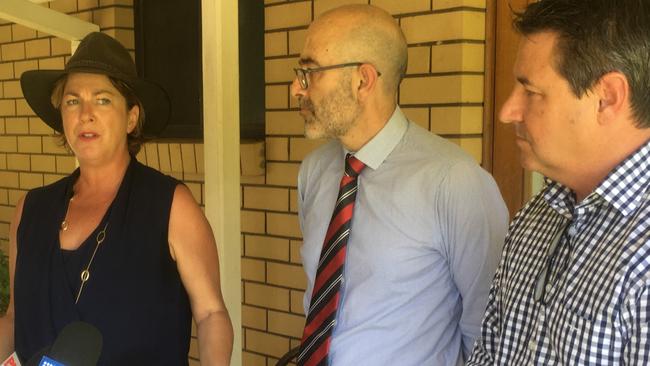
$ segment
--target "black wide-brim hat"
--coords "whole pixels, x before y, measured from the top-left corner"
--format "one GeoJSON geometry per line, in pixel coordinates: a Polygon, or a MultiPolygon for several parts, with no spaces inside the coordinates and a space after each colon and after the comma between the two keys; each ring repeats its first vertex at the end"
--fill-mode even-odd
{"type": "Polygon", "coordinates": [[[24,72],[21,76],[21,85],[24,97],[34,112],[47,124],[58,132],[63,133],[61,114],[59,109],[54,107],[51,102],[51,95],[56,81],[64,75],[72,73],[84,73],[103,74],[125,82],[133,91],[140,101],[145,112],[143,131],[144,137],[155,137],[166,127],[170,113],[170,98],[163,88],[156,84],[138,77],[135,65],[128,51],[117,41],[111,37],[101,32],[94,32],[89,34],[83,39],[63,70],[32,70],[24,72]]]}

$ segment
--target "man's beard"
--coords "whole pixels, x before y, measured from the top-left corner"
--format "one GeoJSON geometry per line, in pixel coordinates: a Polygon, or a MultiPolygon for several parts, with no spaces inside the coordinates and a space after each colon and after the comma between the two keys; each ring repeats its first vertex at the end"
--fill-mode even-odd
{"type": "Polygon", "coordinates": [[[305,121],[305,136],[310,139],[327,138],[337,138],[346,135],[351,128],[355,125],[360,113],[360,107],[351,90],[349,90],[349,82],[343,79],[336,89],[321,99],[320,103],[316,105],[309,99],[304,97],[299,100],[299,104],[301,109],[301,114],[305,121]]]}

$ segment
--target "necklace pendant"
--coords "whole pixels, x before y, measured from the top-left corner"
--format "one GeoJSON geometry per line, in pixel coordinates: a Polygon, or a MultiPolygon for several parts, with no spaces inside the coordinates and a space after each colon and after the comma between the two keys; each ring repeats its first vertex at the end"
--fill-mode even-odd
{"type": "Polygon", "coordinates": [[[90,276],[90,271],[88,270],[83,270],[81,273],[81,279],[82,283],[84,283],[88,281],[90,276]]]}
{"type": "Polygon", "coordinates": [[[68,228],[68,224],[66,220],[63,220],[60,227],[62,231],[66,231],[68,228]]]}

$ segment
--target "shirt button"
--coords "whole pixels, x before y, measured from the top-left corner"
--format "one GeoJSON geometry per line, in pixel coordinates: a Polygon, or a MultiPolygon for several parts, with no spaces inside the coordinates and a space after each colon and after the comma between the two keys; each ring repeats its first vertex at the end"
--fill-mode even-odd
{"type": "Polygon", "coordinates": [[[568,229],[568,233],[570,237],[572,237],[576,235],[577,231],[576,227],[573,225],[571,225],[568,229]]]}
{"type": "Polygon", "coordinates": [[[528,347],[530,351],[535,352],[536,350],[536,342],[534,340],[530,340],[528,344],[528,347]]]}
{"type": "Polygon", "coordinates": [[[547,284],[545,288],[545,289],[547,293],[551,292],[552,288],[551,284],[547,284]]]}

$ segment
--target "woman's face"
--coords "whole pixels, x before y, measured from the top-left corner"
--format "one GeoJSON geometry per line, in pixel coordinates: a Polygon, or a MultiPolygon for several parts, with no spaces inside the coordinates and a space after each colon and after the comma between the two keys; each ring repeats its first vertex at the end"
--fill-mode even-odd
{"type": "Polygon", "coordinates": [[[64,89],[60,109],[62,117],[64,134],[70,147],[81,164],[99,164],[105,162],[110,162],[128,153],[127,142],[127,135],[135,128],[138,118],[139,110],[136,105],[129,110],[124,96],[116,89],[106,75],[85,73],[73,73],[68,75],[64,89]]]}

